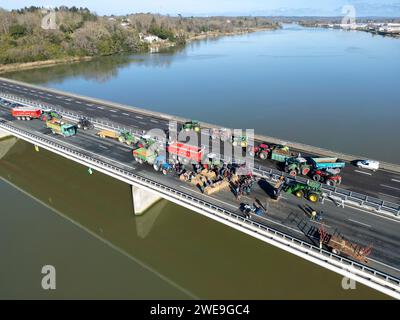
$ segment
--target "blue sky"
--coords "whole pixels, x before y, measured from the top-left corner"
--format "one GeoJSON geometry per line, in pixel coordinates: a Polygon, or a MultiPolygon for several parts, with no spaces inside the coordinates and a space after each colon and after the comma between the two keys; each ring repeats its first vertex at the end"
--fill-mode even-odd
{"type": "Polygon", "coordinates": [[[340,15],[342,6],[347,4],[351,4],[355,6],[358,16],[400,16],[400,0],[110,0],[82,0],[78,1],[74,0],[46,0],[42,1],[30,0],[0,0],[0,7],[7,9],[11,9],[34,5],[50,7],[63,5],[72,6],[80,6],[87,7],[99,14],[122,14],[138,12],[155,12],[164,14],[203,15],[214,15],[218,14],[225,15],[309,15],[340,15]]]}

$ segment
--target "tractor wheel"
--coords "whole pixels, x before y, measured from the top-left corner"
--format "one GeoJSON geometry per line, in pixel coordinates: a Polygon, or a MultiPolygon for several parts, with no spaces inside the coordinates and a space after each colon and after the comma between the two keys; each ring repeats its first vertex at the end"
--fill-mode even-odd
{"type": "Polygon", "coordinates": [[[158,172],[159,170],[160,172],[160,167],[156,164],[154,164],[153,167],[154,170],[158,172]]]}
{"type": "Polygon", "coordinates": [[[326,184],[330,186],[335,187],[337,182],[334,180],[328,179],[326,182],[326,184]]]}
{"type": "Polygon", "coordinates": [[[254,151],[250,150],[252,151],[249,151],[249,156],[254,157],[255,155],[254,151]]]}
{"type": "Polygon", "coordinates": [[[143,164],[144,160],[143,162],[143,159],[139,158],[138,161],[139,164],[143,164]]]}
{"type": "Polygon", "coordinates": [[[340,185],[342,183],[342,179],[340,178],[338,178],[337,183],[337,185],[340,185]]]}
{"type": "Polygon", "coordinates": [[[26,117],[21,117],[22,120],[26,120],[26,117]]]}
{"type": "Polygon", "coordinates": [[[18,115],[17,120],[21,120],[21,116],[20,118],[18,115]]]}
{"type": "Polygon", "coordinates": [[[119,137],[118,140],[119,142],[124,143],[125,141],[123,137],[119,137]]]}
{"type": "Polygon", "coordinates": [[[79,122],[77,126],[80,130],[81,128],[81,124],[79,122]]]}
{"type": "Polygon", "coordinates": [[[310,193],[308,196],[309,201],[313,202],[314,203],[318,202],[319,197],[318,195],[314,193],[310,193]]]}
{"type": "Polygon", "coordinates": [[[89,127],[85,126],[83,128],[84,131],[88,130],[88,128],[89,127]]]}
{"type": "Polygon", "coordinates": [[[313,180],[319,182],[321,180],[321,176],[317,174],[316,174],[314,175],[313,176],[313,180]]]}
{"type": "Polygon", "coordinates": [[[26,120],[29,121],[32,119],[29,117],[27,117],[26,120]]]}
{"type": "Polygon", "coordinates": [[[303,198],[304,196],[304,194],[302,190],[299,190],[295,192],[295,196],[299,198],[303,198]]]}
{"type": "Polygon", "coordinates": [[[291,170],[289,173],[290,176],[295,177],[297,176],[297,174],[296,170],[291,170]]]}
{"type": "Polygon", "coordinates": [[[266,152],[262,152],[259,154],[259,158],[262,160],[266,160],[267,158],[267,153],[266,152]]]}
{"type": "Polygon", "coordinates": [[[237,146],[237,142],[235,141],[233,142],[232,143],[232,144],[234,147],[237,146]]]}
{"type": "Polygon", "coordinates": [[[134,157],[135,162],[139,162],[139,159],[136,157],[134,157]]]}
{"type": "Polygon", "coordinates": [[[132,145],[132,141],[126,141],[126,143],[129,147],[130,146],[132,145]]]}
{"type": "Polygon", "coordinates": [[[167,175],[168,173],[169,172],[165,169],[162,170],[163,175],[167,175]]]}
{"type": "Polygon", "coordinates": [[[303,176],[307,176],[310,170],[309,168],[303,168],[302,173],[303,176]]]}

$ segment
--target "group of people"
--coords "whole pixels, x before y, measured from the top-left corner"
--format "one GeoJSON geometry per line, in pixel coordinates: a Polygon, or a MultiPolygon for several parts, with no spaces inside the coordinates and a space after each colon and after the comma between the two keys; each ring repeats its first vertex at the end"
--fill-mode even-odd
{"type": "Polygon", "coordinates": [[[243,175],[245,176],[240,176],[238,180],[234,183],[233,184],[233,189],[237,200],[240,200],[240,197],[244,195],[249,195],[255,182],[255,180],[254,176],[250,175],[243,175]]]}

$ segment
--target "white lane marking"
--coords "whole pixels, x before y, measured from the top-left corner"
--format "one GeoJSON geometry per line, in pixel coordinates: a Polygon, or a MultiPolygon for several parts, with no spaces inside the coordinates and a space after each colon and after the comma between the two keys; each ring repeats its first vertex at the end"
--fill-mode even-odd
{"type": "Polygon", "coordinates": [[[154,123],[158,123],[158,121],[156,120],[151,119],[150,121],[154,123]]]}
{"type": "Polygon", "coordinates": [[[143,119],[143,117],[139,116],[134,116],[139,119],[143,119]]]}
{"type": "Polygon", "coordinates": [[[64,99],[68,101],[73,101],[73,99],[69,98],[64,99]]]}
{"type": "Polygon", "coordinates": [[[52,97],[53,95],[48,93],[47,95],[52,97]]]}
{"type": "Polygon", "coordinates": [[[122,113],[123,115],[128,116],[130,115],[127,113],[122,113]]]}
{"type": "Polygon", "coordinates": [[[108,111],[116,113],[118,111],[114,110],[112,110],[112,109],[108,111]]]}
{"type": "Polygon", "coordinates": [[[99,147],[104,149],[108,149],[108,147],[101,145],[99,145],[99,147]]]}
{"type": "Polygon", "coordinates": [[[75,101],[76,103],[81,104],[83,103],[79,101],[75,101]]]}
{"type": "Polygon", "coordinates": [[[395,179],[391,179],[391,181],[400,183],[400,180],[395,179]]]}
{"type": "Polygon", "coordinates": [[[63,97],[59,96],[56,96],[57,99],[61,99],[63,97]]]}
{"type": "Polygon", "coordinates": [[[94,105],[92,104],[85,104],[90,107],[94,105]]]}
{"type": "Polygon", "coordinates": [[[143,122],[138,122],[143,125],[147,125],[147,123],[143,122]]]}
{"type": "Polygon", "coordinates": [[[392,189],[400,191],[400,188],[398,188],[386,185],[382,184],[381,185],[381,186],[392,189]]]}
{"type": "Polygon", "coordinates": [[[357,170],[354,170],[354,171],[362,174],[369,175],[371,176],[373,174],[370,173],[357,170]]]}
{"type": "Polygon", "coordinates": [[[104,108],[100,106],[97,106],[97,108],[103,110],[104,108]]]}
{"type": "Polygon", "coordinates": [[[236,209],[240,208],[238,207],[240,206],[236,206],[223,201],[212,197],[205,194],[203,194],[200,192],[194,189],[189,188],[185,186],[181,186],[183,185],[179,186],[182,187],[184,189],[200,194],[203,196],[213,199],[232,207],[236,209]]]}
{"type": "Polygon", "coordinates": [[[366,224],[352,219],[348,219],[348,220],[361,225],[371,228],[371,225],[366,224]]]}
{"type": "Polygon", "coordinates": [[[390,197],[397,199],[400,199],[400,198],[395,196],[380,192],[379,193],[379,194],[390,197]]]}

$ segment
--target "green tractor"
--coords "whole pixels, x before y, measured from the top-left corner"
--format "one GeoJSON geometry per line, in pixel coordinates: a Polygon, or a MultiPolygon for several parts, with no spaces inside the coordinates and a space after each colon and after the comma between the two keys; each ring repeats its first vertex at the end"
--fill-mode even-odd
{"type": "Polygon", "coordinates": [[[118,138],[119,142],[124,143],[130,146],[136,142],[136,139],[132,133],[128,131],[122,131],[119,136],[118,138]]]}
{"type": "Polygon", "coordinates": [[[40,118],[42,121],[47,121],[55,119],[61,120],[62,118],[62,116],[57,112],[50,109],[46,110],[44,110],[41,115],[40,118]]]}
{"type": "Polygon", "coordinates": [[[307,160],[301,157],[292,157],[285,160],[285,172],[290,174],[291,176],[295,177],[299,175],[307,176],[311,169],[310,165],[307,164],[307,160]]]}
{"type": "Polygon", "coordinates": [[[196,133],[200,132],[201,129],[200,124],[198,121],[188,121],[190,122],[185,122],[182,127],[182,129],[188,132],[189,131],[195,131],[196,133]]]}
{"type": "Polygon", "coordinates": [[[284,186],[283,190],[288,193],[293,194],[297,197],[300,198],[305,198],[314,203],[318,202],[322,194],[321,188],[321,184],[314,181],[309,181],[308,184],[299,182],[296,182],[290,183],[284,186]]]}
{"type": "Polygon", "coordinates": [[[239,146],[243,148],[247,148],[248,144],[248,137],[246,136],[233,136],[232,139],[232,145],[235,146],[239,146]]]}

